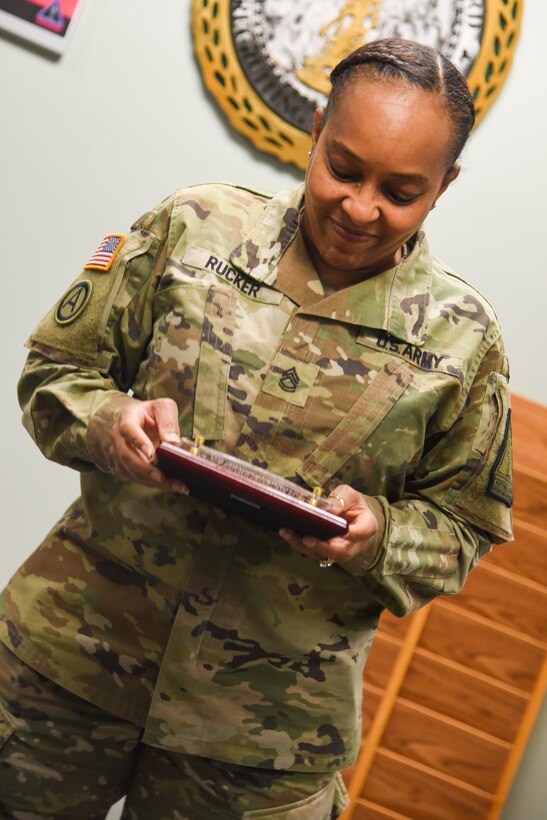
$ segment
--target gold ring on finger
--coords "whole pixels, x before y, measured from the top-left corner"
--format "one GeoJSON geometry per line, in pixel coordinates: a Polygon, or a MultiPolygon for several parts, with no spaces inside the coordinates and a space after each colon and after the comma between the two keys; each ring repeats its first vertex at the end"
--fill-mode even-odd
{"type": "Polygon", "coordinates": [[[334,559],[330,557],[326,558],[319,561],[319,566],[322,568],[328,568],[332,567],[335,563],[334,559]]]}
{"type": "Polygon", "coordinates": [[[343,511],[345,507],[345,502],[343,498],[338,494],[334,492],[329,495],[330,498],[332,498],[336,499],[339,503],[341,507],[341,511],[343,511]]]}

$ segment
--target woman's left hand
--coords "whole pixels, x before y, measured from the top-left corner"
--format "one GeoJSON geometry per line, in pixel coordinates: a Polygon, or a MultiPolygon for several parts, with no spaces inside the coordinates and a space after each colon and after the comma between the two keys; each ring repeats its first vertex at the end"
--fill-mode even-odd
{"type": "Polygon", "coordinates": [[[371,538],[376,544],[378,531],[378,521],[367,505],[364,497],[348,485],[339,485],[328,497],[334,501],[338,508],[332,511],[339,515],[347,520],[349,527],[347,534],[323,541],[311,536],[300,536],[287,529],[280,529],[279,534],[293,549],[310,558],[320,561],[325,561],[329,559],[338,564],[343,564],[359,554],[367,552],[371,538]]]}

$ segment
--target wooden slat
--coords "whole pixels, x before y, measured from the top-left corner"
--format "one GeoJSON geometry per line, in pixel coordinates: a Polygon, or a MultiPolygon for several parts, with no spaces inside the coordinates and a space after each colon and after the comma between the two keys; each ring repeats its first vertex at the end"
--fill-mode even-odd
{"type": "Polygon", "coordinates": [[[547,520],[547,476],[524,468],[514,468],[514,494],[513,515],[540,529],[546,529],[547,520]]]}
{"type": "Polygon", "coordinates": [[[401,643],[387,639],[383,632],[378,632],[371,649],[369,655],[365,669],[364,678],[365,682],[384,689],[387,685],[398,653],[401,647],[401,643]]]}
{"type": "Polygon", "coordinates": [[[547,474],[547,426],[546,422],[547,414],[546,408],[539,404],[515,395],[511,398],[512,406],[512,417],[514,462],[517,467],[522,466],[535,470],[540,473],[547,474]]]}
{"type": "Polygon", "coordinates": [[[480,565],[471,573],[462,591],[450,601],[454,606],[478,613],[498,623],[537,638],[541,641],[547,641],[547,587],[543,589],[534,587],[518,580],[499,575],[493,578],[492,573],[480,565]]]}
{"type": "Polygon", "coordinates": [[[540,583],[547,586],[547,530],[540,529],[528,523],[514,518],[514,531],[515,541],[508,544],[496,545],[491,553],[483,561],[498,566],[528,578],[534,578],[540,583]]]}
{"type": "Polygon", "coordinates": [[[444,606],[439,601],[433,608],[421,638],[420,646],[440,656],[449,658],[469,669],[476,669],[497,680],[504,681],[527,692],[533,691],[535,680],[542,663],[544,653],[542,649],[468,617],[462,612],[455,611],[444,606]]]}
{"type": "Polygon", "coordinates": [[[442,597],[436,601],[437,608],[447,609],[465,618],[470,622],[479,624],[485,626],[506,636],[511,637],[520,642],[529,644],[539,648],[543,653],[547,646],[544,640],[541,640],[527,632],[520,631],[512,626],[505,624],[500,624],[494,619],[468,609],[459,608],[454,602],[454,597],[442,597]]]}
{"type": "Polygon", "coordinates": [[[363,745],[350,783],[349,794],[352,802],[344,816],[347,820],[352,817],[355,799],[362,793],[362,788],[367,778],[385,728],[387,724],[399,690],[426,622],[431,610],[428,606],[410,616],[406,640],[398,654],[388,686],[383,692],[379,707],[376,712],[367,736],[367,743],[363,745]]]}
{"type": "Polygon", "coordinates": [[[355,764],[345,769],[340,772],[347,788],[349,789],[350,784],[354,774],[355,768],[355,764]]]}
{"type": "Polygon", "coordinates": [[[441,717],[427,716],[402,703],[397,703],[382,738],[382,748],[387,749],[415,762],[420,762],[443,774],[447,774],[491,792],[495,791],[499,775],[508,757],[510,747],[507,743],[492,742],[479,735],[461,729],[441,717]]]}
{"type": "Polygon", "coordinates": [[[393,812],[383,807],[360,798],[357,802],[353,817],[356,820],[412,820],[411,815],[403,815],[397,812],[393,812]]]}
{"type": "Polygon", "coordinates": [[[517,734],[519,723],[528,699],[476,677],[472,670],[447,669],[440,659],[422,656],[416,653],[400,690],[400,696],[454,719],[489,733],[505,741],[512,741],[517,734]]]}
{"type": "Polygon", "coordinates": [[[391,810],[418,820],[484,820],[492,798],[487,793],[464,788],[458,785],[451,779],[412,765],[411,761],[406,761],[379,750],[367,780],[363,796],[368,800],[391,810]]]}
{"type": "Polygon", "coordinates": [[[384,611],[380,619],[379,628],[379,633],[384,632],[387,634],[395,636],[402,639],[405,637],[408,627],[409,618],[398,618],[388,611],[384,611]]]}
{"type": "Polygon", "coordinates": [[[416,649],[415,655],[441,663],[446,667],[448,675],[451,669],[453,671],[466,673],[470,676],[490,686],[494,686],[516,696],[523,698],[524,703],[529,701],[530,693],[505,681],[502,681],[482,672],[477,669],[471,669],[450,658],[440,656],[422,647],[416,649]]]}
{"type": "Polygon", "coordinates": [[[480,565],[483,569],[488,571],[492,576],[492,582],[495,583],[496,576],[503,577],[512,582],[517,582],[525,589],[529,588],[541,593],[547,593],[547,583],[543,583],[533,575],[528,577],[498,565],[488,560],[483,560],[480,565]]]}
{"type": "Polygon", "coordinates": [[[363,742],[365,742],[372,726],[374,718],[380,705],[382,698],[382,690],[373,690],[364,686],[363,691],[363,702],[362,709],[363,719],[362,732],[363,742]]]}

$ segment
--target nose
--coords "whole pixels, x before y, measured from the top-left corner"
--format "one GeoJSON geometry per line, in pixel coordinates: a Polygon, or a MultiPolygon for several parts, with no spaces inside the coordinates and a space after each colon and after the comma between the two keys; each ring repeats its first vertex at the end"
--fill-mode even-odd
{"type": "Polygon", "coordinates": [[[379,198],[374,186],[370,184],[366,184],[354,188],[346,194],[342,202],[342,209],[352,224],[356,227],[375,221],[380,216],[379,198]]]}

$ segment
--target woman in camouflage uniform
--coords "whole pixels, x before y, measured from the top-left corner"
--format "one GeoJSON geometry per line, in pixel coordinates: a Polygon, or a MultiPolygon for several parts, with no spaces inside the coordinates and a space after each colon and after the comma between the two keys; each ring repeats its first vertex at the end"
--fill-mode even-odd
{"type": "Polygon", "coordinates": [[[440,594],[456,593],[490,543],[511,538],[511,487],[507,364],[495,315],[486,300],[430,253],[421,225],[458,172],[457,159],[473,123],[473,105],[461,74],[434,51],[407,41],[385,40],[359,48],[334,70],[328,108],[316,113],[305,185],[273,196],[230,185],[205,185],[179,191],[134,224],[129,235],[110,234],[29,341],[30,353],[19,387],[26,427],[46,456],[81,471],[82,494],[11,580],[2,597],[0,802],[4,817],[98,818],[126,794],[125,817],[205,820],[260,817],[323,820],[338,816],[346,801],[339,770],[352,764],[359,747],[363,666],[383,608],[404,616],[440,594]],[[157,469],[153,452],[160,441],[177,442],[180,435],[203,436],[210,445],[306,486],[323,486],[349,524],[348,535],[327,541],[264,529],[195,498],[157,469]]]}

